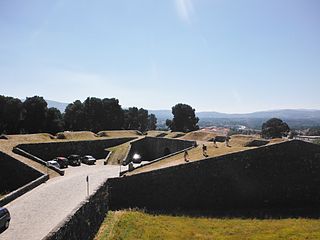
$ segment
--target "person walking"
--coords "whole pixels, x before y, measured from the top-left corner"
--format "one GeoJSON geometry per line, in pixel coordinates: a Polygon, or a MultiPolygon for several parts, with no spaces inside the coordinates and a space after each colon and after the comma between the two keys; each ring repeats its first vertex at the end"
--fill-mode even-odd
{"type": "Polygon", "coordinates": [[[188,152],[186,149],[184,152],[184,160],[185,162],[189,162],[188,158],[189,156],[188,152]]]}
{"type": "Polygon", "coordinates": [[[213,138],[213,143],[216,149],[217,148],[218,148],[216,141],[216,137],[213,138]]]}
{"type": "Polygon", "coordinates": [[[227,134],[226,138],[225,143],[226,141],[226,146],[229,147],[230,147],[229,142],[230,138],[227,134]]]}
{"type": "Polygon", "coordinates": [[[207,147],[204,143],[202,147],[203,152],[203,156],[208,157],[207,152],[207,147]]]}

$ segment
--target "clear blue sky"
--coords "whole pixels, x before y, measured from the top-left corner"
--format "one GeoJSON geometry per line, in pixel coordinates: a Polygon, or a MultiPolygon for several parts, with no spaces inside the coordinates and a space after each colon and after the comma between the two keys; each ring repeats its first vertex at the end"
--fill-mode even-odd
{"type": "Polygon", "coordinates": [[[190,104],[199,111],[246,112],[261,110],[288,108],[307,108],[320,109],[320,1],[315,0],[162,0],[14,0],[0,0],[0,94],[24,98],[28,96],[39,95],[52,100],[71,102],[77,99],[84,100],[87,96],[119,98],[122,107],[135,106],[151,109],[168,109],[175,104],[181,102],[190,104]]]}

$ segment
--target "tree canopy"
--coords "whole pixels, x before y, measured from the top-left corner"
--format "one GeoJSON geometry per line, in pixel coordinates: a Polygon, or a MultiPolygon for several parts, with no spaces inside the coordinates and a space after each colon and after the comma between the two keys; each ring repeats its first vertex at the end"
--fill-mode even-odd
{"type": "Polygon", "coordinates": [[[39,96],[29,97],[23,102],[16,98],[0,96],[0,133],[12,134],[17,133],[31,133],[46,132],[54,134],[64,130],[78,131],[85,130],[96,132],[103,130],[116,130],[127,129],[138,130],[142,132],[149,130],[154,130],[156,127],[157,120],[154,114],[148,114],[148,110],[141,108],[134,107],[124,110],[119,103],[119,100],[114,98],[106,98],[102,99],[93,97],[89,97],[83,102],[77,100],[67,106],[63,115],[57,108],[48,108],[47,103],[44,98],[39,96]]]}
{"type": "Polygon", "coordinates": [[[26,99],[23,103],[23,125],[26,132],[30,133],[34,133],[41,132],[45,130],[46,115],[47,107],[47,102],[42,98],[44,97],[35,96],[34,97],[26,98],[26,99]]]}
{"type": "Polygon", "coordinates": [[[154,114],[150,114],[148,117],[148,130],[155,130],[157,126],[157,119],[155,115],[154,114]]]}
{"type": "Polygon", "coordinates": [[[45,131],[49,133],[54,134],[63,130],[64,128],[64,124],[63,117],[60,111],[56,108],[52,107],[53,108],[48,108],[46,118],[45,131]]]}
{"type": "Polygon", "coordinates": [[[0,133],[4,132],[10,134],[17,133],[20,131],[20,127],[22,115],[22,101],[16,98],[1,96],[0,94],[0,133]]]}
{"type": "Polygon", "coordinates": [[[280,138],[287,135],[289,133],[290,129],[287,123],[284,122],[280,119],[276,118],[272,118],[267,121],[268,122],[263,123],[262,128],[262,136],[266,138],[280,138]]]}
{"type": "Polygon", "coordinates": [[[173,116],[174,116],[172,120],[167,119],[166,124],[172,131],[190,132],[191,131],[197,130],[200,128],[197,124],[199,120],[199,118],[195,116],[195,109],[193,109],[190,105],[180,103],[172,107],[172,112],[173,116]]]}

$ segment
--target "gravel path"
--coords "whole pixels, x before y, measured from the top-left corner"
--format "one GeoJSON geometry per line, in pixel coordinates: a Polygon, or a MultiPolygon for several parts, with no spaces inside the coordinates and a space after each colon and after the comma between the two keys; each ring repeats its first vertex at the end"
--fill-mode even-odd
{"type": "Polygon", "coordinates": [[[74,167],[70,166],[66,171],[65,176],[51,179],[46,183],[41,185],[35,189],[5,206],[9,209],[12,219],[9,228],[0,235],[0,240],[39,240],[44,237],[68,215],[69,215],[76,206],[87,197],[86,176],[89,176],[90,188],[90,194],[109,177],[115,177],[119,175],[119,166],[103,165],[103,161],[97,161],[97,165],[91,166],[83,164],[79,167],[74,167]]]}

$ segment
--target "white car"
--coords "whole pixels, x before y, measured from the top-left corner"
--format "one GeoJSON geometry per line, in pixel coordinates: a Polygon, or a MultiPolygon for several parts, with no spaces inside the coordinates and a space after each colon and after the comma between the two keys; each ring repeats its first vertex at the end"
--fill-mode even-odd
{"type": "Polygon", "coordinates": [[[47,161],[47,166],[53,166],[57,168],[60,168],[60,166],[57,161],[53,160],[49,160],[51,161],[47,161]]]}

